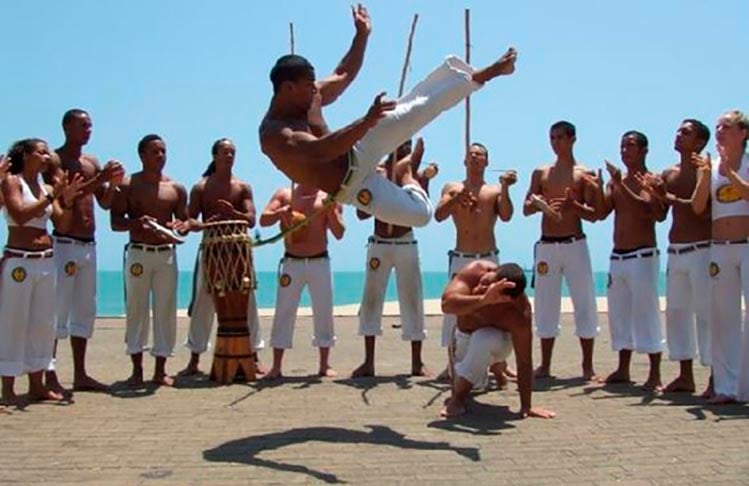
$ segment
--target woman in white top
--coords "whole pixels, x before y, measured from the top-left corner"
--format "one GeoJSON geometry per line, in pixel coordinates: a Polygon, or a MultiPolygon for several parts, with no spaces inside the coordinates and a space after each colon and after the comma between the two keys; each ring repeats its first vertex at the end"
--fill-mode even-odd
{"type": "Polygon", "coordinates": [[[738,110],[732,110],[719,117],[716,129],[717,148],[719,157],[716,163],[711,163],[710,157],[692,156],[699,169],[697,186],[692,201],[693,207],[697,213],[703,212],[708,204],[712,205],[712,240],[709,270],[711,280],[710,311],[712,342],[714,393],[709,402],[719,404],[749,399],[749,313],[744,313],[742,342],[741,296],[749,302],[749,155],[745,152],[749,135],[749,118],[738,110]]]}
{"type": "Polygon", "coordinates": [[[81,181],[79,176],[68,183],[67,178],[56,181],[54,187],[42,185],[40,175],[50,161],[49,147],[42,139],[27,139],[14,143],[8,154],[9,173],[0,184],[5,205],[4,211],[8,225],[8,237],[0,267],[0,374],[2,378],[2,401],[15,406],[21,402],[14,392],[15,377],[29,373],[29,398],[33,400],[61,400],[63,396],[46,388],[42,380],[42,374],[51,361],[55,335],[55,271],[51,238],[47,231],[47,219],[52,218],[58,228],[66,228],[71,222],[72,212],[68,209],[79,192],[81,181]]]}

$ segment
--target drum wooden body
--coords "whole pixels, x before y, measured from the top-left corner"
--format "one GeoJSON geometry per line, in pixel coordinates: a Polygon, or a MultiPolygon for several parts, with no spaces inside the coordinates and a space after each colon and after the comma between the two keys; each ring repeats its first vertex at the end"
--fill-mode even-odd
{"type": "Polygon", "coordinates": [[[248,312],[249,292],[256,287],[252,254],[252,241],[247,232],[249,226],[246,221],[222,221],[205,224],[202,246],[202,262],[207,290],[212,295],[218,322],[214,359],[210,376],[213,381],[223,384],[228,384],[236,380],[251,381],[256,380],[256,370],[255,355],[248,325],[248,312]]]}

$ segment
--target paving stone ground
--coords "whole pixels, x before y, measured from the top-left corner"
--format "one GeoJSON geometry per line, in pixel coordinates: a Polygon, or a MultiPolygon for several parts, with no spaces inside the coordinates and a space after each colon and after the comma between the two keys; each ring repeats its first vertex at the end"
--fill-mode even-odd
{"type": "MultiPolygon", "coordinates": [[[[331,359],[341,378],[321,380],[313,376],[317,368],[316,350],[310,347],[311,321],[307,316],[297,321],[296,348],[287,353],[285,372],[289,378],[281,383],[214,387],[203,377],[184,382],[174,389],[148,387],[133,393],[117,382],[129,374],[129,361],[124,352],[124,320],[100,320],[90,347],[89,369],[97,378],[115,384],[113,394],[76,393],[66,405],[33,404],[23,409],[0,410],[0,484],[131,484],[154,485],[336,483],[411,484],[455,483],[466,484],[749,484],[749,407],[742,405],[710,407],[694,395],[653,396],[627,384],[606,388],[585,383],[579,377],[579,351],[568,314],[555,350],[554,379],[537,382],[534,403],[559,412],[555,420],[517,419],[518,399],[515,389],[478,395],[468,417],[455,421],[440,420],[437,413],[447,394],[447,385],[409,376],[409,345],[401,341],[396,318],[385,318],[385,335],[377,341],[377,378],[352,381],[346,377],[361,360],[364,346],[356,334],[356,318],[337,318],[338,342],[331,359]]],[[[441,317],[428,317],[429,337],[424,346],[425,361],[436,371],[444,364],[443,350],[437,346],[441,317]]],[[[605,315],[601,316],[602,334],[596,345],[596,367],[599,374],[612,370],[617,356],[609,348],[605,315]]],[[[72,374],[68,344],[63,341],[58,364],[64,384],[70,385],[72,374]]],[[[647,357],[637,356],[633,363],[633,379],[640,384],[647,374],[647,357]]],[[[181,346],[167,367],[172,374],[185,365],[189,353],[181,346]]],[[[675,363],[663,362],[664,380],[673,377],[678,369],[675,363]]],[[[706,384],[707,372],[698,366],[696,374],[700,390],[706,384]]],[[[178,340],[185,340],[187,321],[180,318],[178,340]]],[[[263,362],[270,364],[270,351],[262,351],[263,362]]],[[[263,328],[267,336],[271,321],[263,318],[263,328]]],[[[148,358],[145,371],[150,375],[154,363],[148,358]]],[[[25,380],[20,380],[16,390],[25,391],[25,380]]],[[[210,356],[204,357],[203,369],[210,367],[210,356]]]]}

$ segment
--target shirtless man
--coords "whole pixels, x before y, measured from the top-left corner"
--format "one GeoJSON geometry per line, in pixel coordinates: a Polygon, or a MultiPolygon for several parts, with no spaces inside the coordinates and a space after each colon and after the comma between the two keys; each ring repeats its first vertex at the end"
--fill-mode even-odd
{"type": "MultiPolygon", "coordinates": [[[[232,170],[236,153],[236,146],[230,139],[222,138],[214,143],[212,149],[213,158],[202,178],[191,190],[188,209],[190,219],[189,226],[192,231],[201,231],[204,225],[197,219],[202,217],[202,222],[222,220],[246,220],[252,229],[256,222],[256,213],[251,186],[233,175],[232,170]]],[[[179,373],[180,377],[198,374],[200,355],[207,350],[215,316],[215,311],[212,297],[205,288],[200,250],[196,259],[196,276],[194,281],[192,301],[189,308],[190,326],[186,345],[191,351],[191,358],[186,368],[179,373]]],[[[258,311],[254,290],[250,290],[248,302],[248,325],[252,337],[254,353],[257,361],[257,350],[264,346],[260,335],[258,311]]]]}
{"type": "Polygon", "coordinates": [[[442,297],[442,310],[446,313],[457,315],[455,366],[456,375],[453,380],[452,394],[441,413],[442,417],[454,417],[465,413],[465,405],[471,389],[484,375],[488,366],[496,373],[495,365],[507,358],[513,347],[515,351],[520,401],[520,413],[522,417],[554,418],[556,413],[531,406],[533,376],[532,353],[533,334],[531,306],[524,292],[526,284],[524,272],[517,264],[506,264],[499,266],[494,263],[485,261],[475,261],[462,268],[448,285],[442,297]]]}
{"type": "Polygon", "coordinates": [[[534,169],[522,212],[527,216],[538,212],[546,205],[541,224],[541,237],[534,247],[535,322],[537,335],[541,340],[542,361],[534,373],[537,378],[550,377],[554,341],[560,333],[560,317],[562,276],[567,282],[574,309],[576,335],[579,339],[582,352],[582,375],[586,381],[594,378],[593,358],[594,340],[599,330],[591,261],[585,235],[582,226],[582,220],[593,222],[597,220],[597,213],[593,205],[596,200],[596,186],[585,181],[594,177],[574,158],[573,149],[576,138],[576,130],[573,124],[561,120],[550,127],[550,140],[556,159],[554,163],[534,169]]]}
{"type": "MultiPolygon", "coordinates": [[[[88,340],[92,337],[96,315],[96,291],[97,263],[95,237],[95,221],[94,198],[103,210],[110,209],[117,185],[124,178],[124,169],[118,161],[110,160],[102,169],[96,157],[82,152],[83,146],[88,143],[92,130],[92,122],[88,112],[78,109],[70,109],[64,115],[61,121],[66,140],[53,157],[44,178],[50,184],[68,172],[68,178],[80,173],[84,180],[83,196],[74,201],[72,225],[64,232],[57,228],[53,231],[57,274],[56,286],[57,340],[70,337],[74,368],[73,389],[77,391],[105,391],[108,387],[89,376],[86,371],[85,360],[88,340]]],[[[64,391],[54,370],[55,360],[45,374],[45,380],[48,386],[58,391],[64,391]]]]}
{"type": "Polygon", "coordinates": [[[275,311],[269,345],[273,348],[273,365],[265,378],[273,379],[282,378],[282,361],[285,350],[293,347],[293,331],[302,290],[307,286],[312,302],[314,331],[312,345],[319,348],[319,362],[318,375],[324,377],[334,377],[337,373],[329,366],[329,352],[336,340],[333,317],[332,282],[329,257],[327,250],[327,231],[331,232],[336,239],[342,239],[345,230],[341,206],[335,203],[331,204],[326,201],[327,194],[313,187],[298,184],[293,191],[287,187],[276,191],[261,215],[260,225],[264,227],[280,223],[281,228],[289,228],[303,216],[309,217],[308,223],[285,237],[285,254],[279,266],[279,277],[275,311]]]}
{"type": "Polygon", "coordinates": [[[354,12],[357,35],[352,46],[354,55],[347,56],[332,77],[316,82],[314,68],[304,57],[292,55],[282,56],[270,72],[275,94],[259,129],[262,150],[282,172],[295,182],[320,189],[334,196],[338,202],[353,205],[387,223],[415,227],[426,225],[431,218],[432,206],[428,196],[415,179],[411,171],[405,171],[400,178],[392,183],[374,172],[379,162],[441,113],[455,105],[493,78],[513,73],[517,53],[512,48],[495,63],[486,68],[475,71],[456,57],[450,57],[424,81],[416,85],[412,91],[396,102],[383,100],[384,93],[378,94],[366,115],[337,131],[329,132],[323,121],[312,122],[308,113],[318,92],[323,106],[332,103],[349,84],[360,67],[371,24],[365,9],[360,5],[354,12]]]}
{"type": "Polygon", "coordinates": [[[187,192],[183,186],[162,173],[167,158],[165,141],[157,135],[149,134],[142,138],[138,145],[138,152],[144,169],[132,175],[121,187],[121,192],[116,195],[111,212],[111,230],[129,232],[129,242],[126,248],[125,266],[126,284],[126,335],[127,353],[131,356],[132,374],[127,381],[129,386],[135,387],[143,385],[143,351],[147,349],[149,317],[149,301],[152,300],[154,346],[150,350],[155,359],[154,382],[160,385],[173,386],[175,380],[167,374],[165,367],[167,358],[172,355],[176,338],[177,259],[175,246],[180,240],[154,227],[154,222],[185,234],[189,229],[187,207],[187,192]]]}
{"type": "MultiPolygon", "coordinates": [[[[424,365],[422,359],[422,342],[425,338],[422,282],[417,242],[411,227],[391,225],[374,218],[374,235],[369,238],[368,243],[366,279],[359,316],[359,335],[364,336],[365,346],[365,361],[351,375],[355,378],[375,375],[374,357],[376,337],[382,335],[382,313],[388,281],[392,270],[395,270],[402,327],[402,339],[411,342],[411,376],[426,376],[430,374],[424,365]]],[[[400,146],[394,157],[398,160],[394,165],[392,156],[388,157],[383,167],[377,169],[381,176],[393,180],[393,173],[402,170],[417,170],[424,152],[423,140],[419,138],[412,153],[410,141],[400,146]]],[[[418,177],[425,191],[428,190],[428,177],[422,174],[418,177]]],[[[362,220],[372,217],[368,213],[357,209],[357,217],[362,220]]],[[[432,164],[426,170],[436,171],[436,166],[432,164]]]]}
{"type": "Polygon", "coordinates": [[[630,364],[632,352],[648,353],[650,363],[649,375],[643,386],[645,390],[658,391],[662,388],[660,372],[661,355],[664,345],[662,333],[657,285],[659,270],[659,254],[656,241],[655,223],[665,220],[667,207],[643,189],[642,178],[648,173],[645,161],[648,149],[648,141],[645,135],[636,131],[629,131],[622,136],[620,148],[621,157],[627,169],[627,174],[623,177],[619,168],[606,160],[606,168],[611,177],[604,194],[599,191],[596,207],[601,208],[601,220],[614,212],[614,224],[613,249],[610,259],[608,294],[608,316],[613,349],[619,353],[619,364],[617,369],[602,381],[606,383],[630,382],[630,364]]]}
{"type": "MultiPolygon", "coordinates": [[[[448,260],[449,276],[454,276],[465,265],[476,260],[485,260],[497,263],[499,251],[496,244],[494,229],[498,218],[509,223],[514,211],[508,188],[517,182],[517,174],[513,170],[505,172],[500,176],[498,185],[488,184],[485,180],[485,171],[489,161],[488,150],[484,145],[475,142],[469,147],[464,164],[466,168],[466,179],[461,182],[450,182],[443,187],[441,197],[435,211],[435,220],[440,223],[451,216],[456,229],[456,242],[455,249],[448,252],[448,260]]],[[[456,323],[456,315],[444,314],[441,340],[442,346],[448,349],[448,369],[440,375],[443,379],[449,377],[450,359],[450,349],[456,323]]],[[[497,384],[503,386],[506,379],[497,384]]]]}
{"type": "MultiPolygon", "coordinates": [[[[5,179],[9,172],[9,163],[4,155],[0,155],[0,185],[4,179],[5,179]]],[[[4,205],[4,201],[1,190],[0,192],[0,209],[2,209],[4,205]]]]}
{"type": "MultiPolygon", "coordinates": [[[[650,177],[643,180],[645,189],[654,197],[673,208],[673,220],[669,235],[667,285],[666,332],[670,359],[680,361],[680,375],[665,387],[664,392],[694,392],[696,388],[693,373],[693,359],[699,355],[702,366],[710,366],[709,288],[710,278],[708,273],[711,235],[711,212],[708,206],[702,214],[696,214],[691,204],[697,181],[697,170],[691,158],[703,150],[710,138],[710,130],[701,122],[692,118],[683,121],[677,132],[674,147],[680,155],[680,162],[664,170],[661,177],[650,177]]],[[[707,397],[713,395],[710,383],[702,396],[707,397]]]]}

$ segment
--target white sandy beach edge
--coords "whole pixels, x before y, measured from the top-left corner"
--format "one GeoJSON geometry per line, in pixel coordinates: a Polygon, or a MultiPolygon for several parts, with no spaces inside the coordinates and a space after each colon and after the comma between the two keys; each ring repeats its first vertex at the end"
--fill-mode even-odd
{"type": "MultiPolygon", "coordinates": [[[[334,307],[334,316],[349,317],[358,315],[358,312],[360,304],[351,304],[334,307]]],[[[441,315],[440,303],[440,299],[429,299],[424,301],[424,311],[427,316],[441,315]]],[[[400,314],[399,309],[399,305],[397,301],[392,301],[384,303],[383,316],[397,316],[400,314]]],[[[573,308],[570,298],[562,298],[561,309],[561,313],[573,313],[573,308]]],[[[598,312],[608,312],[607,299],[604,297],[597,297],[597,308],[598,312]]],[[[274,308],[262,308],[258,311],[261,317],[269,317],[274,315],[274,308]]],[[[301,307],[298,312],[298,316],[312,316],[312,311],[310,307],[301,307]]],[[[187,309],[181,309],[177,312],[179,317],[187,317],[187,309]]],[[[665,297],[660,297],[660,306],[661,310],[665,310],[665,297]]],[[[534,298],[530,298],[532,304],[534,298]]]]}

